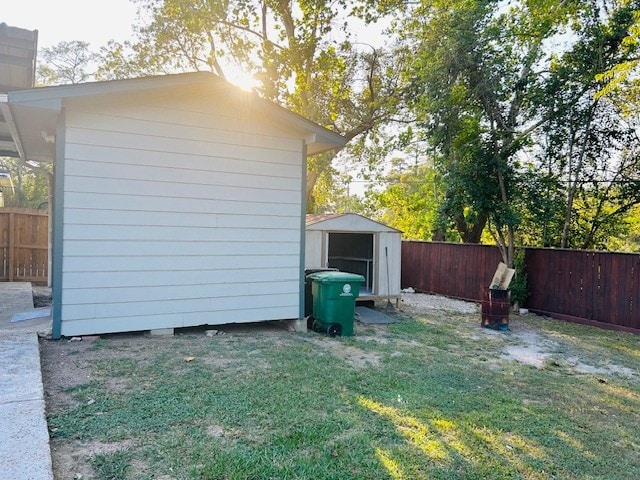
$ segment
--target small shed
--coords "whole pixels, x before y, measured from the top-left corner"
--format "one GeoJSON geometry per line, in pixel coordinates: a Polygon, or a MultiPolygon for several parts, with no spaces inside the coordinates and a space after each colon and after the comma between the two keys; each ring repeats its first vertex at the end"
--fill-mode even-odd
{"type": "Polygon", "coordinates": [[[18,153],[23,159],[54,163],[55,183],[53,218],[53,337],[277,320],[297,320],[301,326],[304,315],[304,240],[306,156],[345,145],[345,138],[251,93],[244,92],[212,73],[193,73],[12,91],[0,97],[0,107],[18,153]]]}
{"type": "Polygon", "coordinates": [[[305,269],[336,268],[342,271],[359,274],[365,277],[365,283],[362,287],[359,300],[369,300],[395,298],[400,298],[401,250],[401,231],[355,213],[306,215],[305,269]]]}

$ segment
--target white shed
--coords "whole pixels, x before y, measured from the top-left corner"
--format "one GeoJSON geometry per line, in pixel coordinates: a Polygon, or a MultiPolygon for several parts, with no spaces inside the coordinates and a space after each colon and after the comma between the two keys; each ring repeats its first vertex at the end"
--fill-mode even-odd
{"type": "Polygon", "coordinates": [[[363,275],[366,279],[360,293],[360,300],[371,300],[383,298],[400,298],[401,250],[401,232],[395,229],[355,213],[306,215],[305,269],[336,268],[342,271],[363,275]]]}
{"type": "Polygon", "coordinates": [[[55,161],[55,187],[53,221],[53,337],[286,319],[301,320],[304,315],[304,244],[306,156],[342,146],[344,138],[251,93],[244,92],[209,72],[184,74],[13,91],[0,98],[6,118],[11,124],[14,139],[26,160],[55,161]]]}

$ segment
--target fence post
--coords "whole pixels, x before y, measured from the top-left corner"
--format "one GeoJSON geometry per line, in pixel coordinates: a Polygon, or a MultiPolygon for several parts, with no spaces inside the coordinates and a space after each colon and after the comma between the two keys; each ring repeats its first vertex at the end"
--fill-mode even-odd
{"type": "Polygon", "coordinates": [[[15,255],[14,248],[14,232],[15,224],[14,213],[9,213],[8,232],[8,253],[9,257],[8,264],[8,281],[13,283],[14,277],[14,259],[15,255]]]}

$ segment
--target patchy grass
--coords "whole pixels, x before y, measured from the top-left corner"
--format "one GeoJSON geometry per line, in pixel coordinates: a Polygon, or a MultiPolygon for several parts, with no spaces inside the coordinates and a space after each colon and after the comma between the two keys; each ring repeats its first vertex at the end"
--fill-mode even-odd
{"type": "Polygon", "coordinates": [[[477,316],[435,312],[380,327],[358,325],[355,338],[331,338],[313,334],[294,334],[282,329],[228,330],[225,336],[208,337],[194,330],[168,339],[139,336],[111,336],[92,343],[43,342],[43,362],[65,361],[43,369],[47,394],[63,393],[66,403],[54,402],[48,413],[55,468],[69,475],[83,470],[88,461],[91,475],[99,479],[457,479],[640,479],[640,337],[558,322],[530,315],[512,318],[510,334],[479,329],[477,316]],[[66,387],[56,382],[64,368],[80,369],[88,381],[66,387]],[[94,448],[86,456],[56,455],[56,451],[80,450],[88,445],[127,445],[106,451],[94,448]],[[505,352],[515,348],[542,359],[538,368],[505,352]]]}

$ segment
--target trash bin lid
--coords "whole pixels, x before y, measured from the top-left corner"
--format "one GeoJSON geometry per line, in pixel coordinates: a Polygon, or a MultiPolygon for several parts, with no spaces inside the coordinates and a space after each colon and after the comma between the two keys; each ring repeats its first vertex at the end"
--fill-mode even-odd
{"type": "Polygon", "coordinates": [[[308,277],[313,274],[321,272],[332,271],[339,271],[339,269],[337,268],[313,268],[309,269],[305,269],[305,277],[308,277]]]}
{"type": "Polygon", "coordinates": [[[314,273],[308,276],[312,281],[320,283],[357,283],[355,282],[364,283],[366,279],[361,275],[346,272],[334,271],[325,271],[323,272],[314,273]]]}

